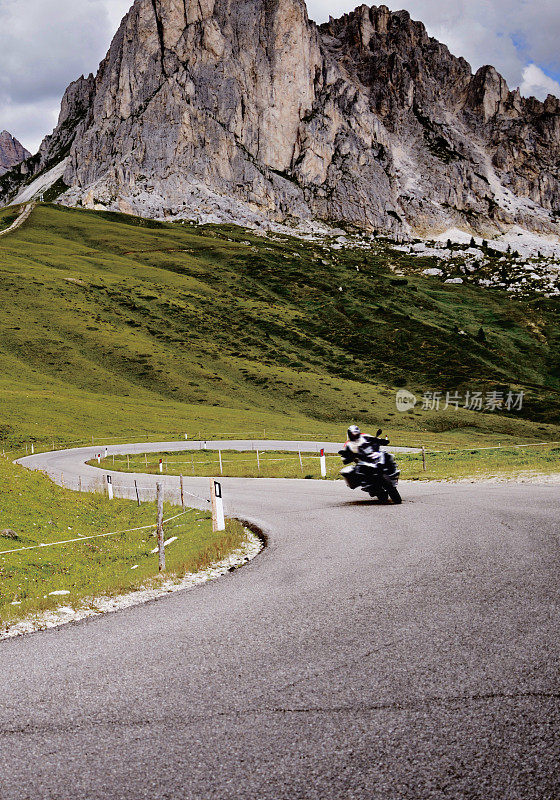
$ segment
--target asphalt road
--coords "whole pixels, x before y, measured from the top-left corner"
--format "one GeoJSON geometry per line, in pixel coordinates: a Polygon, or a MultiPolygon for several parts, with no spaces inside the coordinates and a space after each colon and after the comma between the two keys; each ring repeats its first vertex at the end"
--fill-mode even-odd
{"type": "MultiPolygon", "coordinates": [[[[144,800],[308,800],[375,800],[478,797],[482,800],[558,800],[560,793],[558,576],[559,572],[560,498],[555,486],[407,484],[402,507],[374,505],[335,482],[231,480],[223,480],[229,511],[258,523],[269,536],[268,548],[255,561],[219,581],[139,607],[1,644],[0,797],[4,800],[144,800]]],[[[86,456],[62,454],[27,464],[90,479],[80,463],[86,456]]],[[[202,494],[207,482],[194,480],[187,487],[202,494]]]]}

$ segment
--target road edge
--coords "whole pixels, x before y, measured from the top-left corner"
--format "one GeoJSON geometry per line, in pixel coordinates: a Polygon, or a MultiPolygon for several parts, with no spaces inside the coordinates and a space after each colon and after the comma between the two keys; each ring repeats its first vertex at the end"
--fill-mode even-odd
{"type": "Polygon", "coordinates": [[[267,546],[268,538],[258,526],[248,521],[241,521],[246,533],[245,543],[220,561],[197,573],[189,573],[182,578],[171,577],[158,587],[137,589],[133,591],[113,597],[100,597],[84,600],[77,608],[61,605],[56,609],[32,615],[10,625],[0,633],[0,643],[19,637],[55,629],[84,620],[102,616],[149,603],[171,594],[190,590],[226,575],[244,566],[254,560],[267,546]]]}

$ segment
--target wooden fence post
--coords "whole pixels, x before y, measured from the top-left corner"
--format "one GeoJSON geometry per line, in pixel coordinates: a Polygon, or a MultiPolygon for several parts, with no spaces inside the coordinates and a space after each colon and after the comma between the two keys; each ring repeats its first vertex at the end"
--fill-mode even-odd
{"type": "Polygon", "coordinates": [[[166,566],[165,561],[164,530],[163,525],[164,503],[164,496],[162,484],[158,483],[156,487],[157,491],[157,533],[159,557],[159,572],[165,571],[166,566]]]}

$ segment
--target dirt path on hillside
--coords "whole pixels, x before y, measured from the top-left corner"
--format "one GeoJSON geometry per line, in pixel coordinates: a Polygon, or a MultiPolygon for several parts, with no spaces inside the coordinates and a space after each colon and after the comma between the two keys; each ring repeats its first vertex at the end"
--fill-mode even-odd
{"type": "Polygon", "coordinates": [[[21,213],[16,220],[12,223],[10,227],[0,232],[0,238],[18,229],[29,217],[32,212],[36,206],[36,203],[27,203],[24,207],[21,213]]]}

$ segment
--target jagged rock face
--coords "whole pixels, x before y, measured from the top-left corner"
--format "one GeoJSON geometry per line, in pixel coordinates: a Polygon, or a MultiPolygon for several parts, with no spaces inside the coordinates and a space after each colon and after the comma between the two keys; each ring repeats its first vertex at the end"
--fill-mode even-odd
{"type": "Polygon", "coordinates": [[[9,132],[4,130],[0,134],[0,175],[3,175],[26,159],[31,155],[21,144],[18,140],[13,137],[9,132]]]}
{"type": "Polygon", "coordinates": [[[557,231],[556,214],[560,214],[560,101],[550,97],[544,104],[512,92],[494,69],[486,66],[473,76],[468,63],[453,56],[406,13],[365,7],[319,28],[309,21],[303,0],[137,0],[123,22],[98,73],[72,85],[65,96],[59,127],[43,144],[39,161],[28,168],[35,173],[69,154],[64,202],[121,209],[150,216],[215,214],[219,218],[257,219],[264,216],[277,220],[316,218],[397,232],[438,230],[467,222],[480,233],[516,222],[537,230],[557,231]]]}

